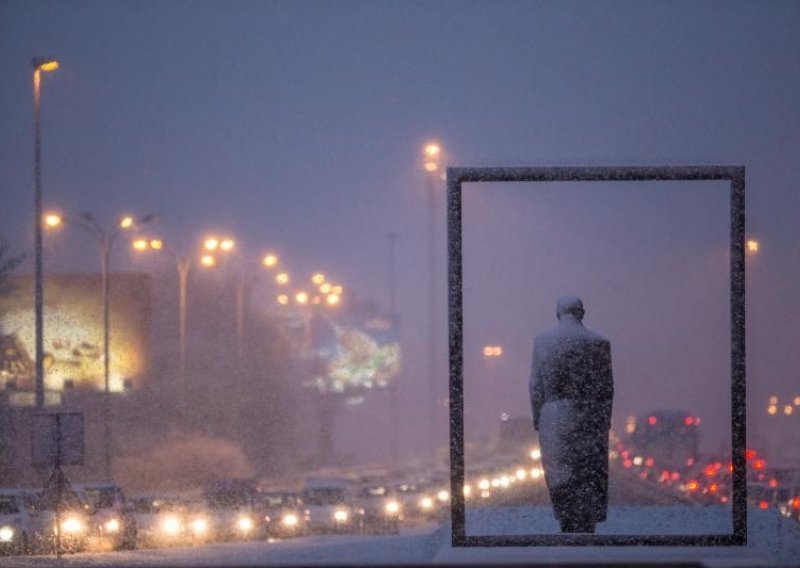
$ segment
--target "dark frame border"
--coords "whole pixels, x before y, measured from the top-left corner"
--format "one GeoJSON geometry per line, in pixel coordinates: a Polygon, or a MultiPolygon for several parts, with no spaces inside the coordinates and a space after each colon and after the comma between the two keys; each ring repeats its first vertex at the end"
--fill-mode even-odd
{"type": "Polygon", "coordinates": [[[539,545],[640,546],[717,546],[746,545],[747,533],[745,450],[746,438],[745,299],[745,166],[618,166],[583,167],[447,167],[449,354],[450,435],[452,547],[498,547],[539,545]],[[461,490],[465,480],[464,451],[463,348],[462,201],[462,184],[480,182],[661,181],[721,181],[730,181],[730,314],[731,336],[731,383],[733,490],[732,500],[733,532],[729,534],[673,535],[577,535],[551,534],[466,536],[465,498],[461,490]]]}

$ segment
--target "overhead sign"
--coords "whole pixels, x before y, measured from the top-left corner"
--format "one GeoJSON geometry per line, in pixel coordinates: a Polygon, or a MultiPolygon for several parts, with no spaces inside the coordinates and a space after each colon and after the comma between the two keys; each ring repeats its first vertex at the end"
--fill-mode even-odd
{"type": "Polygon", "coordinates": [[[84,465],[84,418],[82,413],[71,412],[69,413],[40,413],[33,416],[32,462],[36,466],[42,466],[55,467],[65,465],[84,465]]]}

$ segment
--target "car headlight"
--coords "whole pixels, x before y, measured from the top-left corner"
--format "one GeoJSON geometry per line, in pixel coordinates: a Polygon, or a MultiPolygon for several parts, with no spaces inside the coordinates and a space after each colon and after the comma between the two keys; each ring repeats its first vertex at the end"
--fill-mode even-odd
{"type": "Polygon", "coordinates": [[[392,515],[396,515],[400,510],[400,504],[396,501],[393,500],[386,503],[385,508],[386,513],[392,515]]]}
{"type": "Polygon", "coordinates": [[[334,517],[335,521],[342,523],[347,522],[349,516],[347,510],[343,510],[339,509],[341,510],[336,510],[334,513],[334,517]]]}
{"type": "Polygon", "coordinates": [[[120,524],[119,519],[113,518],[103,523],[103,527],[106,533],[118,533],[120,529],[120,524]]]}
{"type": "Polygon", "coordinates": [[[294,527],[298,525],[299,520],[296,514],[287,514],[283,516],[282,521],[283,524],[288,527],[294,527]]]}
{"type": "Polygon", "coordinates": [[[422,509],[427,510],[433,508],[434,502],[432,498],[430,497],[424,497],[420,500],[419,504],[422,509]]]}
{"type": "Polygon", "coordinates": [[[15,533],[13,527],[9,526],[2,526],[0,529],[0,542],[6,543],[10,542],[14,539],[15,533]]]}
{"type": "Polygon", "coordinates": [[[249,517],[244,516],[237,519],[237,525],[239,529],[243,532],[248,532],[252,530],[254,526],[253,520],[249,517]]]}
{"type": "Polygon", "coordinates": [[[191,522],[191,526],[192,532],[196,535],[201,535],[206,533],[208,529],[208,524],[206,520],[202,518],[196,518],[191,522]]]}
{"type": "Polygon", "coordinates": [[[61,531],[66,534],[76,534],[81,532],[84,530],[84,526],[80,519],[76,517],[67,517],[61,524],[61,531]]]}
{"type": "Polygon", "coordinates": [[[181,525],[180,520],[177,516],[171,515],[165,517],[162,523],[162,529],[167,535],[174,536],[180,532],[181,525]]]}

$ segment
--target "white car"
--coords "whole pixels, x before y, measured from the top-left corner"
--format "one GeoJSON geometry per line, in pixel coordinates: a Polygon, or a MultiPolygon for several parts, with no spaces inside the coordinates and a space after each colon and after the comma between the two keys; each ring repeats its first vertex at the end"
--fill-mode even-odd
{"type": "Polygon", "coordinates": [[[90,517],[89,537],[92,541],[96,541],[101,547],[109,547],[115,550],[122,549],[132,550],[136,547],[137,537],[137,529],[136,520],[131,510],[127,505],[124,493],[116,484],[103,482],[74,484],[73,487],[85,505],[90,517]]]}
{"type": "Polygon", "coordinates": [[[301,499],[305,507],[305,515],[310,532],[319,533],[327,532],[344,533],[358,531],[360,526],[360,510],[353,502],[351,484],[347,479],[320,478],[322,479],[308,479],[301,493],[301,499]]]}
{"type": "Polygon", "coordinates": [[[30,549],[30,539],[34,528],[30,509],[37,497],[35,491],[23,489],[0,489],[0,551],[4,554],[27,554],[30,549]]]}

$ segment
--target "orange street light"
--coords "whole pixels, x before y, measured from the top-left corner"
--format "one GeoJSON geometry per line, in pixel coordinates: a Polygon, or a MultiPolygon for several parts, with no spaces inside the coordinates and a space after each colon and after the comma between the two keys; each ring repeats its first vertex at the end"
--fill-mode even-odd
{"type": "Polygon", "coordinates": [[[216,264],[216,258],[212,255],[206,254],[201,256],[200,261],[201,265],[205,267],[214,267],[216,264]]]}
{"type": "Polygon", "coordinates": [[[150,245],[147,240],[143,239],[137,239],[132,242],[132,248],[137,251],[146,251],[150,245]]]}
{"type": "Polygon", "coordinates": [[[235,243],[234,239],[228,238],[224,239],[219,242],[219,247],[222,251],[227,252],[233,250],[235,243]]]}
{"type": "Polygon", "coordinates": [[[300,291],[296,293],[295,298],[296,303],[300,304],[304,304],[308,303],[309,299],[308,293],[304,291],[300,291]]]}
{"type": "Polygon", "coordinates": [[[340,296],[336,294],[328,294],[326,297],[326,303],[330,306],[335,306],[339,304],[341,300],[340,301],[340,296]]]}
{"type": "Polygon", "coordinates": [[[128,229],[134,227],[134,217],[127,215],[121,217],[119,223],[119,227],[123,229],[128,229]]]}
{"type": "Polygon", "coordinates": [[[328,294],[331,292],[332,286],[329,282],[325,282],[320,285],[319,290],[322,294],[328,294]]]}
{"type": "Polygon", "coordinates": [[[286,273],[279,273],[276,277],[276,283],[280,285],[285,285],[289,283],[289,275],[286,273]]]}
{"type": "Polygon", "coordinates": [[[263,266],[270,268],[275,266],[278,262],[278,258],[276,254],[269,253],[263,257],[262,262],[263,266]]]}
{"type": "Polygon", "coordinates": [[[312,283],[316,284],[317,285],[321,285],[324,281],[325,283],[325,275],[321,273],[315,273],[311,278],[312,283]]]}
{"type": "Polygon", "coordinates": [[[220,240],[215,237],[209,237],[204,240],[203,244],[203,248],[208,251],[215,251],[219,248],[220,244],[220,240]]]}
{"type": "Polygon", "coordinates": [[[288,295],[284,294],[281,294],[277,296],[277,302],[282,305],[286,305],[289,303],[289,299],[288,295]]]}
{"type": "Polygon", "coordinates": [[[159,250],[163,249],[164,244],[162,240],[158,239],[151,239],[149,243],[149,247],[154,250],[159,250]]]}
{"type": "Polygon", "coordinates": [[[754,239],[751,239],[746,242],[747,251],[752,254],[757,253],[759,250],[759,241],[758,241],[754,239]]]}

